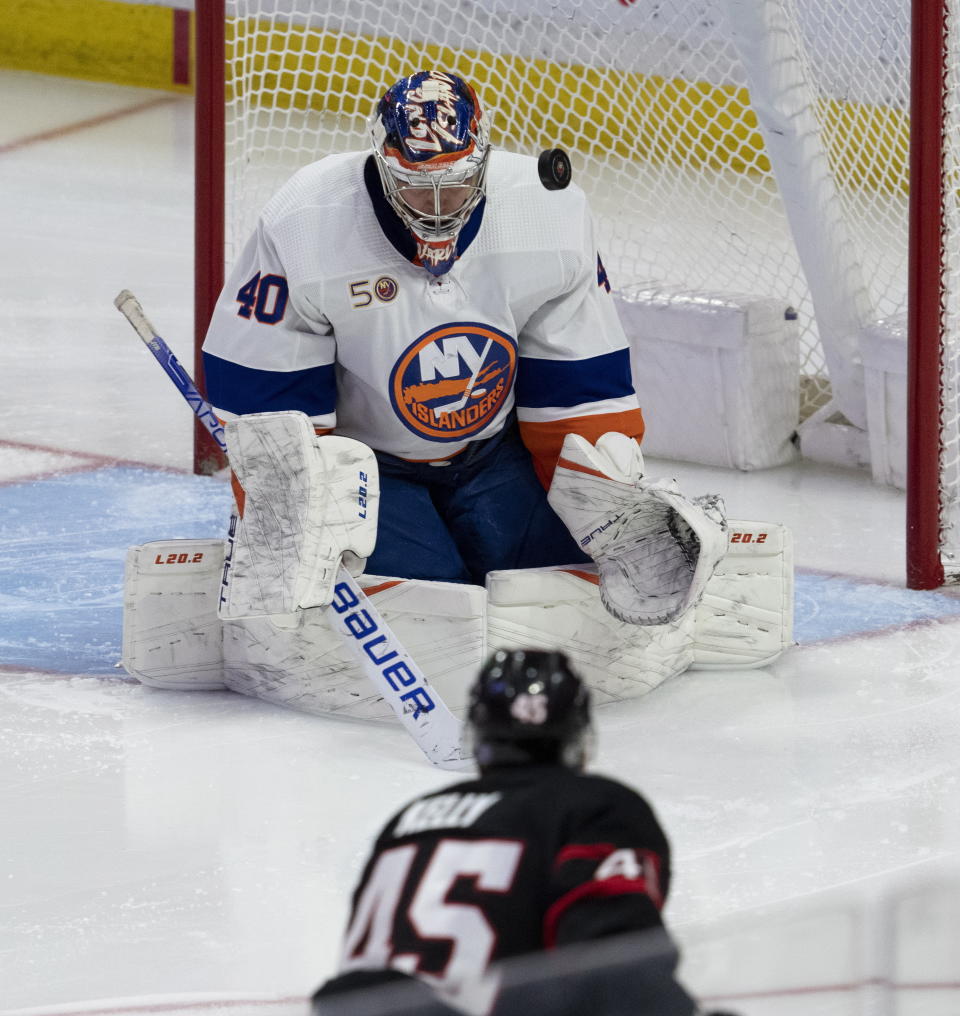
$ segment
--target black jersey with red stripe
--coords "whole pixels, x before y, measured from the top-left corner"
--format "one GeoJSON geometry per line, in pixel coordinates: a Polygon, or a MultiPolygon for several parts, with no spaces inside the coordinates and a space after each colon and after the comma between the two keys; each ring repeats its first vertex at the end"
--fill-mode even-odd
{"type": "Polygon", "coordinates": [[[355,893],[341,961],[341,971],[389,967],[445,985],[479,976],[494,962],[551,947],[662,927],[660,914],[671,882],[668,841],[651,807],[639,794],[617,781],[555,765],[503,767],[488,770],[480,777],[416,799],[395,815],[382,830],[355,893]]]}

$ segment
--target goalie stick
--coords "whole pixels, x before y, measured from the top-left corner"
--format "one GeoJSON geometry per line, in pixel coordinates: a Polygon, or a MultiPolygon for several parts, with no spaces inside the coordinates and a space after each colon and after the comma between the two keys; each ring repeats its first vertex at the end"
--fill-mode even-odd
{"type": "MultiPolygon", "coordinates": [[[[366,676],[391,708],[431,764],[443,769],[465,769],[473,761],[464,754],[461,744],[462,724],[450,711],[349,572],[341,565],[338,571],[333,602],[324,609],[333,628],[352,648],[366,676]]],[[[223,428],[212,407],[201,394],[170,348],[148,320],[139,301],[129,290],[122,290],[113,303],[129,322],[172,381],[197,417],[223,451],[227,452],[223,428]]]]}

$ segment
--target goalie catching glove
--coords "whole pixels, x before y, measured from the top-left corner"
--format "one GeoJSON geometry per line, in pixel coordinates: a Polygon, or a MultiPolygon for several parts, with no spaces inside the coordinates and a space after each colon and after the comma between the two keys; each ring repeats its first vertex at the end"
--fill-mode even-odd
{"type": "Polygon", "coordinates": [[[613,432],[602,435],[594,446],[578,435],[567,433],[547,499],[582,549],[594,559],[598,568],[603,606],[618,620],[638,625],[661,625],[674,622],[699,601],[705,586],[727,548],[727,527],[722,500],[714,494],[691,499],[682,496],[674,480],[646,480],[643,475],[643,457],[638,443],[627,435],[613,432]]]}
{"type": "Polygon", "coordinates": [[[371,449],[357,440],[331,435],[317,437],[307,416],[299,412],[274,412],[242,416],[226,425],[225,434],[231,465],[239,487],[238,514],[224,571],[219,616],[229,619],[294,613],[297,609],[330,604],[340,562],[354,574],[359,574],[374,547],[377,532],[378,478],[377,462],[371,449]]]}

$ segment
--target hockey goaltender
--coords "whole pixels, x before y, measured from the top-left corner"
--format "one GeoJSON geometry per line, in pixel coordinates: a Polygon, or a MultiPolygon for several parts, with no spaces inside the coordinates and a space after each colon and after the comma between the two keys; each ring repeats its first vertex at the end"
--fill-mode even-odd
{"type": "Polygon", "coordinates": [[[632,383],[629,343],[618,320],[583,190],[543,178],[536,158],[494,149],[486,115],[474,89],[453,72],[415,72],[389,87],[371,111],[369,149],[327,156],[300,169],[267,204],[235,264],[212,317],[203,352],[210,402],[223,425],[238,508],[227,539],[161,541],[130,549],[125,577],[123,663],[143,684],[180,690],[227,688],[308,712],[374,719],[399,716],[432,764],[455,767],[468,761],[458,737],[471,683],[490,650],[540,646],[565,651],[599,704],[641,695],[690,667],[741,668],[770,664],[791,641],[792,565],[790,533],[776,523],[729,520],[719,496],[686,497],[673,480],[647,477],[640,445],[644,424],[632,383]]]}

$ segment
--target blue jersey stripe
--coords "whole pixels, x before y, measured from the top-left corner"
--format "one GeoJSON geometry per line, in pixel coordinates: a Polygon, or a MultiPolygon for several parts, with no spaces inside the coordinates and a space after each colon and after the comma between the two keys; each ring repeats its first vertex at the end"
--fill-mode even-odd
{"type": "Polygon", "coordinates": [[[311,417],[334,413],[336,406],[336,383],[334,366],[330,364],[289,372],[270,371],[243,366],[205,352],[203,356],[208,401],[215,407],[237,415],[273,411],[300,411],[311,417]]]}
{"type": "Polygon", "coordinates": [[[527,408],[568,407],[619,398],[634,394],[629,349],[623,349],[593,357],[577,360],[555,360],[520,357],[515,391],[517,407],[527,408]]]}

